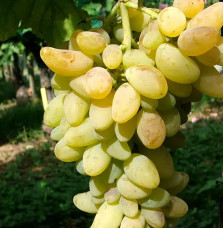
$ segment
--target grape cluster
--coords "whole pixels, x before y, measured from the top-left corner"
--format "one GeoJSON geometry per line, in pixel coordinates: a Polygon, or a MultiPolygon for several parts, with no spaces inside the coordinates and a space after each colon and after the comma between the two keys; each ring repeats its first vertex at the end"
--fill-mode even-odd
{"type": "Polygon", "coordinates": [[[166,148],[178,148],[183,146],[185,142],[184,136],[180,131],[181,125],[187,121],[187,115],[190,111],[191,103],[201,99],[202,93],[217,97],[223,97],[223,78],[213,65],[223,65],[223,39],[219,34],[219,30],[223,24],[223,3],[217,3],[205,9],[203,0],[175,0],[172,7],[166,8],[160,12],[154,9],[148,9],[142,6],[138,6],[138,1],[119,1],[116,5],[117,13],[111,12],[106,28],[94,28],[88,31],[76,30],[72,35],[69,42],[69,50],[64,50],[46,47],[41,50],[41,57],[48,67],[55,72],[52,83],[56,97],[49,103],[44,115],[44,123],[48,126],[54,128],[51,134],[53,140],[58,141],[55,147],[55,154],[58,159],[64,162],[76,162],[76,169],[80,174],[90,176],[89,183],[89,191],[75,195],[73,200],[76,207],[83,211],[90,213],[97,213],[91,228],[122,228],[175,227],[179,218],[185,215],[188,209],[187,204],[176,195],[184,189],[189,181],[189,176],[185,173],[176,171],[170,154],[166,148]]]}

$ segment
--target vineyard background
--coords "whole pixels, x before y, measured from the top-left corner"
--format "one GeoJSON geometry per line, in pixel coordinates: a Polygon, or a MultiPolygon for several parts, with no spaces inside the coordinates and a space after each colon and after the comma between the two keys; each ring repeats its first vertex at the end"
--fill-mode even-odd
{"type": "MultiPolygon", "coordinates": [[[[88,187],[88,178],[79,175],[76,171],[74,163],[68,164],[58,161],[53,154],[54,143],[47,138],[42,125],[43,111],[40,94],[40,87],[46,88],[48,99],[52,99],[52,93],[50,85],[50,80],[53,74],[46,67],[39,57],[40,48],[47,45],[58,47],[63,47],[73,31],[78,28],[88,29],[90,26],[97,27],[101,25],[101,21],[96,19],[89,20],[90,17],[105,17],[113,6],[114,2],[110,0],[79,0],[75,1],[69,0],[29,0],[0,0],[0,128],[0,228],[11,227],[17,228],[21,227],[48,228],[54,227],[63,228],[86,228],[90,226],[93,217],[76,209],[71,200],[76,193],[86,191],[88,187]]],[[[175,164],[176,169],[190,174],[190,182],[188,186],[180,195],[189,204],[189,213],[180,221],[179,228],[193,227],[200,228],[217,228],[219,221],[219,209],[223,202],[222,195],[223,184],[222,179],[223,161],[222,157],[223,139],[223,100],[203,96],[202,100],[192,106],[192,112],[189,117],[189,123],[184,126],[183,132],[188,140],[184,148],[171,151],[175,164]]],[[[150,7],[164,8],[171,4],[171,0],[153,1],[145,0],[144,5],[150,7]]],[[[206,0],[206,6],[219,1],[206,0]]]]}

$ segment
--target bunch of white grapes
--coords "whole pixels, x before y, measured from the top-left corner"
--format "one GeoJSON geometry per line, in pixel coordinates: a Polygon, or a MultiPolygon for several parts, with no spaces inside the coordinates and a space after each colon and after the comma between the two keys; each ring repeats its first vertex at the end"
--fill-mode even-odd
{"type": "Polygon", "coordinates": [[[63,50],[46,47],[41,50],[41,56],[46,65],[55,73],[51,83],[56,96],[49,104],[45,111],[44,122],[47,126],[54,128],[51,134],[53,140],[58,141],[55,147],[55,154],[58,159],[64,162],[76,162],[76,169],[80,174],[90,176],[89,183],[89,191],[75,195],[73,200],[76,207],[85,212],[96,214],[91,228],[147,228],[176,227],[179,218],[185,215],[188,210],[187,204],[175,195],[183,190],[189,181],[189,176],[185,173],[174,170],[173,160],[166,147],[175,148],[183,147],[185,140],[184,135],[180,132],[181,124],[186,123],[191,103],[201,99],[202,93],[216,97],[223,97],[223,78],[213,65],[223,65],[223,40],[219,31],[223,24],[223,3],[217,3],[205,9],[203,0],[175,0],[172,6],[160,11],[149,9],[137,5],[137,1],[119,1],[116,5],[117,11],[109,16],[111,20],[107,30],[100,28],[93,28],[88,31],[76,30],[72,35],[69,42],[69,50],[63,50]]]}

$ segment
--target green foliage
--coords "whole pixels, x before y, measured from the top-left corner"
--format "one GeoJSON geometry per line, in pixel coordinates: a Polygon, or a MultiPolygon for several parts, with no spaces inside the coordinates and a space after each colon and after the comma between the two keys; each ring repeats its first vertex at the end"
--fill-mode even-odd
{"type": "Polygon", "coordinates": [[[17,156],[16,160],[9,164],[6,169],[0,172],[0,202],[0,221],[1,227],[29,227],[40,228],[69,227],[75,227],[84,228],[89,227],[88,221],[89,220],[86,214],[81,212],[75,208],[72,202],[73,196],[79,192],[87,190],[88,184],[88,177],[84,178],[77,173],[73,163],[63,163],[57,160],[50,149],[51,144],[43,144],[38,151],[34,149],[28,150],[17,156]]]}
{"type": "Polygon", "coordinates": [[[190,177],[190,181],[188,187],[179,195],[189,204],[189,211],[187,215],[180,220],[179,228],[193,227],[200,228],[206,228],[208,227],[217,228],[218,224],[219,208],[222,195],[223,184],[218,181],[223,179],[221,178],[223,167],[222,149],[223,147],[223,126],[222,122],[211,120],[196,123],[196,124],[188,123],[188,129],[184,131],[187,141],[185,147],[174,151],[173,157],[175,164],[176,170],[188,173],[190,177]]]}
{"type": "Polygon", "coordinates": [[[15,89],[10,82],[4,81],[5,80],[0,80],[0,103],[4,103],[7,102],[7,101],[12,99],[15,98],[16,94],[16,90],[15,89]]]}
{"type": "Polygon", "coordinates": [[[0,127],[1,125],[0,137],[1,141],[7,141],[11,139],[9,138],[16,137],[20,132],[24,132],[25,128],[27,132],[31,129],[40,129],[42,124],[43,114],[43,110],[42,105],[40,102],[36,102],[38,103],[29,104],[25,106],[13,106],[7,109],[3,110],[0,111],[0,127]]]}
{"type": "Polygon", "coordinates": [[[85,20],[87,16],[86,12],[80,9],[76,8],[72,0],[28,0],[11,0],[3,1],[5,0],[0,0],[0,40],[6,40],[11,36],[15,35],[20,23],[22,28],[32,28],[32,32],[39,37],[47,41],[48,44],[54,46],[59,44],[69,39],[73,31],[79,28],[88,28],[89,24],[86,23],[85,20]]]}

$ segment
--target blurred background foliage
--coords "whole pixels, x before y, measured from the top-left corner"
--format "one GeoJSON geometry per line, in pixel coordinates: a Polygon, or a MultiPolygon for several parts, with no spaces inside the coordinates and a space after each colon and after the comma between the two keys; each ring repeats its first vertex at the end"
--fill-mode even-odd
{"type": "MultiPolygon", "coordinates": [[[[0,0],[0,137],[0,228],[11,227],[17,228],[22,227],[55,228],[85,228],[90,227],[92,216],[77,210],[72,203],[72,199],[75,194],[87,190],[88,186],[88,178],[79,175],[76,171],[74,163],[68,164],[58,161],[53,154],[53,143],[46,139],[42,126],[43,109],[40,98],[40,87],[45,87],[48,92],[48,99],[51,95],[50,81],[52,74],[41,61],[39,53],[41,47],[47,45],[59,47],[61,43],[69,39],[70,34],[77,28],[87,29],[91,26],[97,27],[101,25],[101,20],[85,20],[90,17],[103,17],[107,15],[115,3],[111,0],[38,0],[38,5],[36,0],[0,0]],[[11,155],[18,150],[19,154],[12,158],[16,158],[11,161],[11,155]]],[[[220,178],[223,169],[222,151],[223,145],[222,100],[203,96],[202,100],[192,106],[193,114],[191,120],[184,128],[183,132],[187,138],[187,143],[184,148],[170,151],[174,158],[176,170],[187,172],[190,176],[190,184],[181,196],[188,204],[190,209],[188,214],[180,221],[179,228],[195,227],[200,228],[217,228],[223,185],[220,178]]],[[[144,6],[162,8],[172,4],[172,0],[144,0],[144,6]]],[[[206,0],[206,6],[218,2],[215,0],[206,0]]]]}

